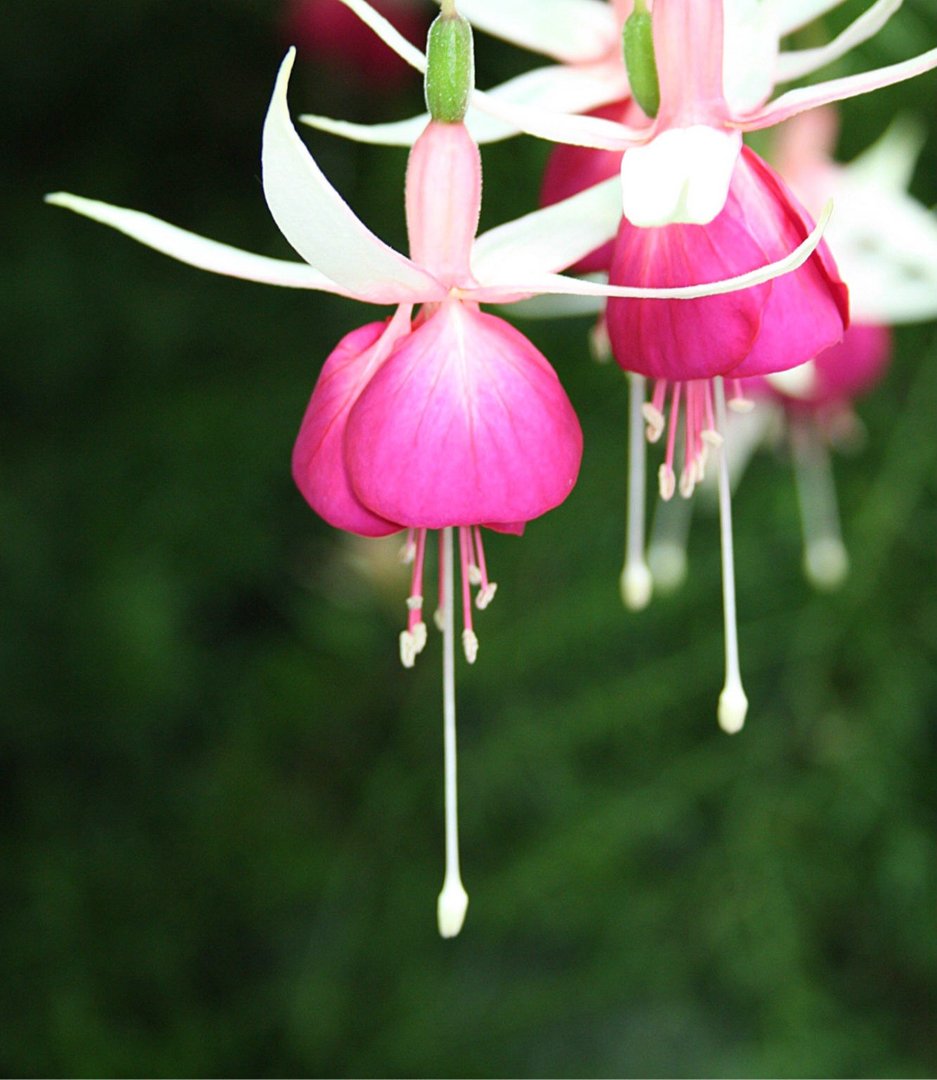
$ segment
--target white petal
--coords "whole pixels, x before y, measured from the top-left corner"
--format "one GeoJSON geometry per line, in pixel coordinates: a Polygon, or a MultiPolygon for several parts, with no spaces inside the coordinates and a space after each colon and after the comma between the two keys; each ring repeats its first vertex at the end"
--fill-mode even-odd
{"type": "Polygon", "coordinates": [[[615,236],[620,222],[619,178],[614,177],[572,197],[487,231],[476,239],[472,252],[473,274],[481,285],[524,280],[530,276],[556,272],[576,263],[584,256],[615,236]]]}
{"type": "Polygon", "coordinates": [[[440,297],[445,292],[433,277],[384,243],[362,223],[326,179],[294,129],[289,116],[286,94],[295,51],[291,49],[281,66],[264,126],[262,165],[264,191],[271,213],[287,240],[305,260],[358,297],[377,303],[398,303],[419,302],[440,297]]]}
{"type": "Polygon", "coordinates": [[[600,59],[619,47],[619,30],[612,5],[598,0],[459,0],[458,11],[480,29],[520,46],[569,63],[578,63],[600,59]]]}
{"type": "Polygon", "coordinates": [[[847,54],[852,49],[877,33],[901,6],[903,0],[878,0],[835,38],[824,46],[810,49],[781,53],[776,64],[776,81],[780,83],[794,81],[814,72],[847,54]]]}
{"type": "MultiPolygon", "coordinates": [[[[489,99],[558,112],[587,112],[601,105],[624,99],[628,92],[627,81],[621,65],[609,65],[602,67],[577,68],[564,66],[542,67],[523,74],[500,85],[487,92],[489,99]]],[[[301,116],[300,121],[316,128],[358,141],[376,144],[406,146],[412,145],[429,121],[429,113],[424,113],[406,120],[372,125],[352,123],[310,114],[301,116]]],[[[519,128],[471,107],[464,121],[477,143],[489,143],[519,134],[519,128]]]]}
{"type": "Polygon", "coordinates": [[[627,151],[622,160],[621,176],[624,214],[632,224],[642,227],[656,227],[673,223],[708,224],[724,207],[733,170],[741,148],[741,133],[722,131],[701,125],[691,127],[665,130],[648,144],[627,151]]]}
{"type": "Polygon", "coordinates": [[[542,274],[511,285],[506,283],[481,286],[471,292],[470,298],[480,302],[509,303],[537,294],[560,294],[586,296],[600,296],[639,299],[691,299],[711,295],[722,295],[757,285],[797,269],[813,254],[822,237],[832,211],[832,203],[828,203],[818,218],[816,226],[802,243],[788,255],[776,262],[735,277],[703,285],[662,288],[645,288],[626,286],[616,286],[554,274],[542,274]]]}
{"type": "Polygon", "coordinates": [[[319,290],[351,296],[350,292],[332,282],[323,274],[304,263],[284,261],[251,253],[205,238],[169,224],[144,213],[60,192],[46,196],[46,202],[66,208],[100,223],[110,226],[153,249],[194,267],[250,281],[289,287],[319,290]]]}
{"type": "Polygon", "coordinates": [[[809,23],[824,14],[842,4],[844,0],[765,0],[776,10],[779,30],[782,35],[787,35],[809,23]]]}

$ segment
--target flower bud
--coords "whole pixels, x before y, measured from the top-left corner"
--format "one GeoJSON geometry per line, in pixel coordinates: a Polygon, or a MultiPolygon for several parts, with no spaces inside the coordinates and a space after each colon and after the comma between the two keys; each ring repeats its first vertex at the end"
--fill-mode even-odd
{"type": "Polygon", "coordinates": [[[626,21],[623,32],[623,44],[624,58],[633,98],[649,118],[656,117],[660,104],[660,89],[654,47],[651,16],[642,0],[636,0],[634,11],[626,21]]]}
{"type": "Polygon", "coordinates": [[[448,123],[461,123],[467,110],[469,96],[474,86],[474,59],[472,31],[469,22],[458,14],[441,13],[433,22],[428,33],[425,91],[427,105],[433,120],[448,123]]]}

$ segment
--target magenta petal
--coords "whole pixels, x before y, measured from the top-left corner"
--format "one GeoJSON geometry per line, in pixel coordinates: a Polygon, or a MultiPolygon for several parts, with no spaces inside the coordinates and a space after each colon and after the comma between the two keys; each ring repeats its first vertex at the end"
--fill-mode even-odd
{"type": "Polygon", "coordinates": [[[574,486],[582,455],[582,435],[575,413],[551,366],[526,338],[502,320],[456,300],[445,303],[399,345],[365,388],[349,415],[345,442],[347,467],[357,498],[379,515],[407,526],[433,528],[489,522],[509,532],[562,502],[574,486]]]}
{"type": "Polygon", "coordinates": [[[335,527],[366,536],[382,536],[399,530],[401,526],[374,514],[358,501],[349,483],[344,462],[344,437],[349,411],[369,379],[389,351],[400,330],[397,318],[390,323],[375,322],[356,329],[343,338],[328,358],[317,381],[305,413],[293,451],[292,470],[294,480],[306,500],[319,515],[335,527]]]}
{"type": "MultiPolygon", "coordinates": [[[[799,270],[760,286],[727,295],[676,301],[609,300],[606,319],[615,357],[623,368],[655,378],[682,381],[725,375],[740,376],[782,370],[799,365],[841,338],[847,318],[846,291],[824,244],[799,270]]],[[[610,276],[612,284],[647,286],[676,286],[708,282],[749,271],[791,252],[806,236],[811,226],[806,214],[773,171],[748,148],[742,148],[724,210],[708,225],[675,224],[658,228],[637,228],[624,220],[619,231],[610,276]]]]}

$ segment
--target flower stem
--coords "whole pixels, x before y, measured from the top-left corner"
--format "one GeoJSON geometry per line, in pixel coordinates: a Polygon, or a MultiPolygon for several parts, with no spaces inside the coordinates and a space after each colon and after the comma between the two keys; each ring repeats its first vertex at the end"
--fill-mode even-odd
{"type": "Polygon", "coordinates": [[[460,933],[469,900],[461,881],[459,853],[457,804],[456,719],[454,656],[454,633],[453,540],[451,527],[442,529],[441,544],[441,558],[444,595],[442,609],[443,655],[444,766],[445,786],[445,834],[446,856],[444,883],[437,902],[437,919],[440,936],[450,938],[460,933]]]}
{"type": "Polygon", "coordinates": [[[725,684],[720,695],[717,714],[720,727],[729,734],[736,734],[744,726],[748,703],[741,681],[738,649],[730,482],[728,466],[728,449],[725,392],[722,377],[715,377],[714,382],[717,426],[724,439],[719,451],[719,474],[718,478],[725,638],[725,684]]]}

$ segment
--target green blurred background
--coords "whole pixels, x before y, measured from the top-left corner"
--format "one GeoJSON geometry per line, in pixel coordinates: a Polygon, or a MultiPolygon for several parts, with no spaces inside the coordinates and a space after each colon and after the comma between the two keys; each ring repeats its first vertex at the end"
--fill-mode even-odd
{"type": "MultiPolygon", "coordinates": [[[[730,739],[714,723],[722,650],[717,523],[698,515],[686,588],[637,617],[623,611],[617,592],[623,529],[625,379],[587,359],[587,320],[524,327],[557,366],[583,421],[587,446],[580,483],[566,504],[516,538],[492,537],[487,548],[499,599],[479,620],[480,660],[458,670],[463,868],[472,904],[460,939],[439,940],[433,910],[442,875],[440,651],[436,636],[412,673],[395,656],[406,585],[386,546],[356,543],[323,525],[302,502],[289,477],[290,447],[319,366],[340,336],[374,314],[349,301],[202,275],[40,202],[44,192],[61,188],[149,211],[202,234],[275,256],[289,253],[265,210],[259,179],[259,130],[285,40],[279,7],[263,0],[99,0],[93,5],[40,0],[7,5],[2,16],[3,123],[3,474],[0,497],[3,872],[0,1071],[7,1075],[930,1076],[937,1070],[934,775],[937,707],[937,349],[934,326],[901,329],[887,382],[859,408],[870,433],[865,452],[835,464],[854,572],[839,595],[818,597],[802,581],[795,497],[788,462],[765,453],[753,463],[735,503],[743,671],[752,707],[746,731],[730,739]]],[[[334,183],[386,240],[403,244],[403,151],[362,149],[310,131],[307,138],[334,183]]],[[[843,150],[849,158],[907,108],[931,126],[913,190],[928,205],[937,201],[934,74],[844,107],[843,150]]],[[[291,90],[292,107],[368,118],[406,116],[421,100],[416,78],[376,99],[303,56],[291,90]]],[[[532,207],[546,147],[520,139],[486,151],[486,226],[532,207]]],[[[937,43],[933,0],[909,0],[885,31],[834,70],[839,74],[903,58],[937,43]]],[[[479,84],[488,86],[532,62],[522,52],[479,38],[479,84]]],[[[838,27],[866,5],[849,2],[828,24],[838,27]]]]}

